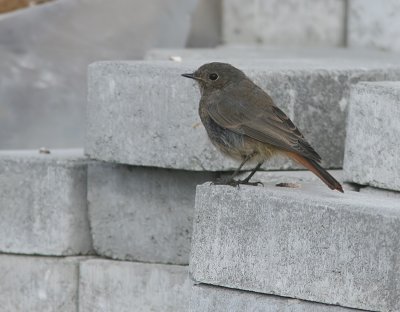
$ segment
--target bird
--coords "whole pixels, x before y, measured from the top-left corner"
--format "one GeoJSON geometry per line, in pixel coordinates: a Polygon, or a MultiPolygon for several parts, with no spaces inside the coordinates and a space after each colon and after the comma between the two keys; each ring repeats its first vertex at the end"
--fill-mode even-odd
{"type": "Polygon", "coordinates": [[[258,86],[238,68],[226,63],[214,62],[204,64],[192,73],[181,74],[183,77],[194,79],[198,84],[201,94],[198,113],[212,143],[224,154],[241,162],[239,166],[230,177],[216,181],[216,184],[225,184],[235,186],[242,184],[253,185],[259,185],[261,182],[249,182],[252,177],[265,161],[276,155],[286,156],[305,167],[321,179],[329,188],[343,193],[343,188],[339,182],[320,165],[321,157],[307,141],[300,131],[283,111],[275,105],[272,98],[263,89],[258,86]],[[257,164],[244,180],[234,179],[247,161],[257,164]]]}

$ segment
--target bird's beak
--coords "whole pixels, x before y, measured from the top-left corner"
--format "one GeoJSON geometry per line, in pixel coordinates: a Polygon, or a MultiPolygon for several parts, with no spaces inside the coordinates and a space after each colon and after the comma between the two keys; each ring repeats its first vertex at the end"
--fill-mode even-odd
{"type": "Polygon", "coordinates": [[[196,80],[200,80],[199,78],[194,75],[194,73],[185,73],[180,76],[182,76],[188,78],[194,79],[196,80]]]}

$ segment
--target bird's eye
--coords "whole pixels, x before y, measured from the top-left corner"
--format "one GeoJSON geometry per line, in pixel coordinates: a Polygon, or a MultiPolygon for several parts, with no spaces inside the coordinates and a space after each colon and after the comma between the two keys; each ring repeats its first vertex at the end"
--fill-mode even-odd
{"type": "Polygon", "coordinates": [[[217,80],[219,76],[215,73],[211,73],[209,76],[209,79],[212,80],[217,80]]]}

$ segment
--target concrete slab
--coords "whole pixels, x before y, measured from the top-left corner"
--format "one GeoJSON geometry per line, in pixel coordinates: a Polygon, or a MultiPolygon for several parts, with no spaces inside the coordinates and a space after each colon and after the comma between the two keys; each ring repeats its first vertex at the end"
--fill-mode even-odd
{"type": "Polygon", "coordinates": [[[322,2],[317,0],[288,0],[284,1],[274,0],[267,0],[261,1],[253,0],[247,1],[245,5],[241,0],[223,0],[223,18],[222,22],[223,38],[223,42],[228,43],[252,43],[272,45],[301,46],[316,46],[320,45],[329,46],[339,46],[344,44],[345,28],[345,13],[346,5],[345,1],[339,0],[330,0],[322,2]]]}
{"type": "Polygon", "coordinates": [[[113,312],[142,312],[146,311],[163,312],[185,312],[188,310],[191,286],[192,284],[188,277],[186,266],[151,264],[104,260],[89,260],[82,263],[80,267],[79,306],[79,311],[92,312],[102,311],[113,312]]]}
{"type": "Polygon", "coordinates": [[[190,31],[190,15],[196,8],[197,0],[154,0],[150,2],[126,0],[63,0],[54,1],[28,9],[4,15],[0,20],[0,69],[2,76],[0,83],[1,104],[0,115],[0,146],[4,149],[37,148],[41,146],[48,146],[52,148],[73,148],[83,146],[85,125],[86,91],[86,70],[89,63],[98,60],[125,59],[140,59],[149,48],[158,47],[184,47],[190,31]]]}
{"type": "Polygon", "coordinates": [[[388,82],[364,83],[358,84],[352,88],[351,92],[349,112],[347,123],[347,128],[345,158],[344,162],[345,180],[364,185],[368,185],[385,189],[400,191],[400,147],[399,143],[400,123],[400,82],[388,82]]]}
{"type": "Polygon", "coordinates": [[[50,154],[44,154],[37,151],[0,151],[0,251],[10,253],[36,254],[47,255],[77,255],[91,253],[92,247],[87,210],[87,167],[88,161],[83,155],[83,150],[52,150],[50,154]]]}
{"type": "Polygon", "coordinates": [[[0,306],[2,311],[51,311],[78,312],[78,291],[79,263],[84,257],[55,258],[49,257],[2,255],[0,257],[0,274],[1,278],[0,289],[0,306]]]}
{"type": "Polygon", "coordinates": [[[366,311],[364,310],[358,310],[323,304],[316,303],[295,299],[237,290],[200,284],[192,287],[189,312],[241,312],[245,311],[260,312],[347,312],[366,311]]]}
{"type": "Polygon", "coordinates": [[[198,282],[318,302],[368,310],[395,311],[400,309],[398,298],[400,294],[400,247],[398,238],[400,234],[400,204],[398,200],[379,197],[349,191],[343,194],[334,192],[319,184],[312,183],[299,189],[278,188],[270,185],[263,187],[239,187],[200,185],[197,189],[190,269],[193,279],[198,282]]]}
{"type": "MultiPolygon", "coordinates": [[[[181,73],[194,71],[204,61],[197,60],[189,62],[146,61],[140,62],[103,62],[92,64],[89,68],[89,99],[87,119],[88,124],[85,148],[86,153],[96,159],[140,166],[147,166],[191,170],[219,171],[235,169],[239,164],[225,157],[210,143],[198,116],[199,91],[193,82],[180,76],[181,73]]],[[[242,69],[263,88],[270,93],[276,104],[285,111],[323,158],[323,165],[328,168],[340,168],[342,165],[349,86],[360,80],[396,79],[400,78],[400,62],[383,59],[375,60],[345,60],[338,58],[309,60],[303,59],[235,60],[232,64],[242,69]]],[[[287,160],[276,158],[264,165],[269,169],[278,169],[299,168],[287,160]]]]}
{"type": "Polygon", "coordinates": [[[108,164],[100,162],[89,166],[88,195],[90,220],[95,249],[97,254],[115,259],[178,264],[188,264],[192,229],[196,185],[215,179],[215,174],[204,172],[193,172],[152,168],[147,168],[108,164]]]}

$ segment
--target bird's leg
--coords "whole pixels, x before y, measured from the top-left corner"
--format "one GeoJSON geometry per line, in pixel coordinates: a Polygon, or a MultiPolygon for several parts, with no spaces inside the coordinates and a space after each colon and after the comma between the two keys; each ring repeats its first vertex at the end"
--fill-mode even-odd
{"type": "Polygon", "coordinates": [[[251,155],[246,155],[239,167],[235,170],[231,176],[227,178],[221,178],[219,179],[215,182],[213,184],[231,185],[235,186],[239,184],[237,180],[236,182],[234,179],[235,175],[236,177],[246,162],[250,160],[252,158],[253,154],[249,154],[251,155]]]}
{"type": "Polygon", "coordinates": [[[251,159],[252,155],[247,155],[240,165],[233,173],[230,177],[230,178],[228,179],[233,180],[235,176],[237,176],[240,171],[246,162],[251,159]]]}
{"type": "Polygon", "coordinates": [[[257,165],[247,177],[243,180],[241,180],[237,181],[241,184],[256,185],[260,184],[263,185],[261,182],[249,182],[250,180],[259,168],[262,166],[263,162],[264,161],[262,161],[257,164],[257,165]]]}

